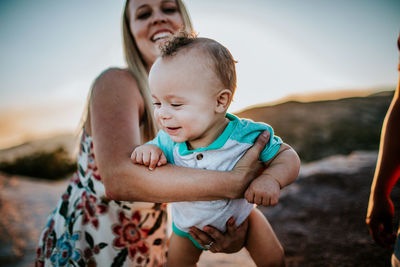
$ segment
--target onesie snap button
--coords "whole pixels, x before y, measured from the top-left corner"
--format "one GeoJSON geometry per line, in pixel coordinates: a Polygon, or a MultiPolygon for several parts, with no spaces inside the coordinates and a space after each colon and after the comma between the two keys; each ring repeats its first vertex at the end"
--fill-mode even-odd
{"type": "Polygon", "coordinates": [[[198,160],[202,160],[203,158],[203,154],[200,153],[196,155],[196,159],[198,160]]]}

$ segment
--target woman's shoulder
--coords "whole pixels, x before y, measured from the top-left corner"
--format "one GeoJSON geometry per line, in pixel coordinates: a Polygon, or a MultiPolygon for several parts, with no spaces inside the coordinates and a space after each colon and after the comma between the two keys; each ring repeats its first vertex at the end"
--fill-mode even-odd
{"type": "Polygon", "coordinates": [[[110,68],[104,71],[97,77],[93,83],[88,103],[89,105],[87,122],[85,127],[90,135],[91,127],[90,122],[94,116],[98,118],[104,116],[107,114],[133,114],[136,112],[124,112],[127,110],[137,110],[140,118],[144,112],[144,101],[139,89],[138,85],[134,77],[128,69],[110,68]]]}
{"type": "Polygon", "coordinates": [[[98,103],[106,103],[110,106],[110,102],[120,104],[123,102],[128,105],[132,105],[137,106],[142,109],[143,103],[143,99],[141,94],[137,83],[134,77],[128,69],[110,68],[101,73],[96,79],[93,84],[92,88],[91,97],[91,103],[95,102],[98,103]]]}
{"type": "Polygon", "coordinates": [[[134,77],[130,72],[128,69],[116,68],[109,68],[101,72],[99,76],[95,79],[93,87],[103,87],[108,85],[112,85],[114,88],[116,84],[121,85],[133,86],[137,87],[137,83],[134,77]]]}
{"type": "Polygon", "coordinates": [[[95,80],[92,87],[92,95],[101,95],[105,97],[117,94],[117,95],[136,96],[137,101],[142,99],[139,89],[138,84],[135,78],[128,69],[114,68],[109,68],[102,72],[95,80]]]}

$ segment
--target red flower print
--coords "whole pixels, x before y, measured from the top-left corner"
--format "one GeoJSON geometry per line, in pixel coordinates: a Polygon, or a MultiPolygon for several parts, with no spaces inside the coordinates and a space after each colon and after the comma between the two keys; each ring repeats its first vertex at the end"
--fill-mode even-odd
{"type": "MultiPolygon", "coordinates": [[[[101,181],[101,178],[99,173],[98,172],[98,168],[95,160],[95,156],[94,153],[90,153],[88,156],[88,167],[87,172],[92,171],[92,175],[97,181],[101,181]]],[[[92,144],[91,146],[91,151],[93,151],[92,144]]]]}
{"type": "Polygon", "coordinates": [[[54,230],[54,224],[55,224],[54,220],[50,219],[52,220],[48,221],[46,228],[47,228],[43,234],[42,240],[43,244],[45,244],[44,248],[46,249],[44,252],[42,248],[38,248],[37,251],[37,258],[41,258],[43,253],[44,253],[44,257],[48,258],[51,256],[51,252],[53,245],[54,241],[52,233],[54,230]]]}
{"type": "Polygon", "coordinates": [[[78,210],[82,210],[83,212],[83,224],[86,224],[90,222],[97,230],[99,225],[98,214],[104,214],[107,210],[108,206],[102,203],[97,203],[97,197],[91,194],[88,197],[88,194],[85,190],[82,194],[81,198],[81,202],[77,204],[76,209],[78,210]]]}
{"type": "Polygon", "coordinates": [[[79,176],[77,172],[76,171],[70,179],[70,183],[71,182],[76,185],[80,182],[80,180],[79,176]]]}
{"type": "Polygon", "coordinates": [[[116,237],[113,242],[114,247],[121,249],[123,248],[127,248],[129,257],[133,259],[138,251],[141,255],[148,255],[149,247],[145,240],[150,230],[151,229],[141,228],[140,225],[141,214],[137,211],[133,213],[131,219],[128,219],[123,211],[120,211],[118,215],[119,220],[120,224],[116,224],[111,228],[116,237]]]}

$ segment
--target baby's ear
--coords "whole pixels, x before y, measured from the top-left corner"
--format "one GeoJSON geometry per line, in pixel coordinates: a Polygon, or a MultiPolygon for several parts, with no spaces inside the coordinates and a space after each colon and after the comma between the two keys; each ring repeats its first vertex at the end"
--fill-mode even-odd
{"type": "Polygon", "coordinates": [[[218,113],[221,113],[226,112],[230,104],[232,98],[232,94],[231,90],[227,89],[223,89],[218,93],[217,98],[216,109],[214,110],[218,113]]]}

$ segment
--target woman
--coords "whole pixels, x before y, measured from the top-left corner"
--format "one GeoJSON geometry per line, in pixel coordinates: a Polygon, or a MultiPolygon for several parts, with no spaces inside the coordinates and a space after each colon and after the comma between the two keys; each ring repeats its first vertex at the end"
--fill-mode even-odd
{"type": "MultiPolygon", "coordinates": [[[[222,172],[183,168],[168,165],[150,172],[146,167],[130,163],[130,154],[134,148],[153,137],[156,133],[147,83],[148,71],[159,53],[158,46],[163,40],[183,27],[192,31],[190,20],[181,0],[133,0],[126,3],[123,19],[123,28],[125,52],[128,69],[108,69],[95,80],[91,93],[87,117],[83,131],[78,161],[78,171],[65,192],[42,233],[37,253],[37,265],[51,264],[60,266],[70,264],[77,266],[95,265],[108,266],[160,266],[165,262],[166,242],[166,205],[161,202],[206,200],[241,197],[248,184],[256,175],[258,154],[266,143],[267,137],[260,137],[258,142],[237,165],[232,172],[222,172]]],[[[211,251],[234,252],[242,247],[245,233],[247,228],[246,223],[237,229],[230,219],[227,233],[223,235],[212,228],[208,228],[210,236],[194,228],[192,235],[202,246],[212,242],[211,251]]],[[[271,240],[267,245],[271,247],[272,251],[281,251],[281,246],[270,228],[271,240]]]]}

